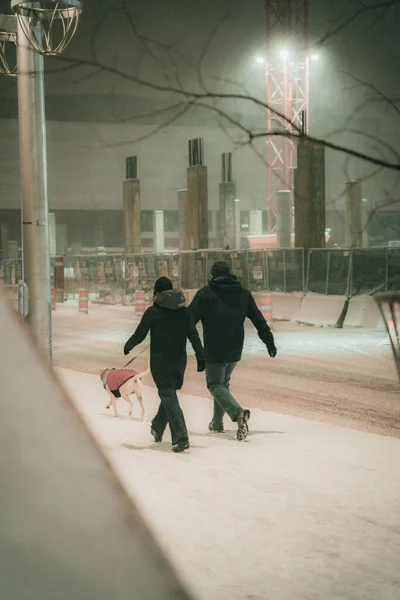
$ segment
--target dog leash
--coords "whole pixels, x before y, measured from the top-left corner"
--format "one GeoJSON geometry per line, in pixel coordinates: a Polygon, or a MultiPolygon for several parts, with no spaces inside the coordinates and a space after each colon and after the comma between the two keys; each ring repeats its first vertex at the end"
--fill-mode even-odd
{"type": "Polygon", "coordinates": [[[142,351],[133,358],[122,367],[122,369],[124,369],[128,366],[149,348],[149,345],[148,345],[144,347],[142,351]]]}

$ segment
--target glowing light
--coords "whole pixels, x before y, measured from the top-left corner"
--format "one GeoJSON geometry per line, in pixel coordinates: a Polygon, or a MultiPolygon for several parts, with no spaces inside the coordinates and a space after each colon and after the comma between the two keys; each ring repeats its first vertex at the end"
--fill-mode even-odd
{"type": "Polygon", "coordinates": [[[289,54],[289,53],[288,49],[284,48],[280,51],[280,57],[284,60],[288,58],[289,54]]]}
{"type": "Polygon", "coordinates": [[[256,55],[255,62],[260,65],[261,65],[265,63],[265,58],[260,55],[258,55],[257,57],[256,55]]]}
{"type": "Polygon", "coordinates": [[[310,57],[311,60],[314,61],[318,61],[320,57],[318,53],[312,53],[310,57]]]}

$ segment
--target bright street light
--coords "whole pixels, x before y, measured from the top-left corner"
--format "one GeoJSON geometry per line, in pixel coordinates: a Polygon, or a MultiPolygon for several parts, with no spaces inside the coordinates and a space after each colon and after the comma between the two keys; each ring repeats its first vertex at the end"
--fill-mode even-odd
{"type": "Polygon", "coordinates": [[[287,48],[282,48],[279,53],[281,58],[285,60],[286,59],[288,58],[289,54],[289,52],[287,48]]]}

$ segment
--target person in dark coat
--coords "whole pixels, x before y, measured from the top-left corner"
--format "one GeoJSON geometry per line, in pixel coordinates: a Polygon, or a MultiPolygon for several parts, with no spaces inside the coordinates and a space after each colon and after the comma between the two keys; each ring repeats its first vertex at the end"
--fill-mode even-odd
{"type": "Polygon", "coordinates": [[[150,330],[150,369],[161,400],[159,409],[151,424],[151,432],[156,442],[161,441],[167,425],[169,423],[172,440],[172,449],[176,452],[181,452],[190,447],[187,428],[182,410],[176,392],[182,388],[187,362],[186,345],[188,337],[196,354],[198,373],[205,370],[204,352],[200,338],[192,318],[185,305],[185,297],[181,291],[173,288],[172,283],[168,278],[162,277],[155,282],[153,305],[146,310],[135,332],[125,344],[124,350],[125,356],[136,346],[143,342],[150,330]]]}
{"type": "Polygon", "coordinates": [[[204,349],[205,353],[207,386],[214,399],[214,411],[212,420],[209,425],[209,431],[224,432],[223,419],[225,411],[238,426],[237,439],[242,440],[246,438],[248,433],[248,421],[250,417],[250,411],[242,408],[230,392],[230,381],[234,368],[241,359],[244,341],[244,323],[247,316],[256,328],[260,338],[266,345],[270,356],[275,357],[277,353],[272,332],[262,314],[258,308],[250,291],[242,286],[235,276],[231,272],[229,263],[225,261],[218,261],[211,268],[211,279],[208,284],[197,292],[189,308],[195,324],[201,319],[203,327],[204,349]]]}

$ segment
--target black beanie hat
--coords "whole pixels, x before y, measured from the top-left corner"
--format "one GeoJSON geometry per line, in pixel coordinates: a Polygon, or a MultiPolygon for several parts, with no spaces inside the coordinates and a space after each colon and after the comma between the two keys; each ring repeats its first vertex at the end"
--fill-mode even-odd
{"type": "Polygon", "coordinates": [[[154,295],[156,295],[164,291],[171,290],[173,289],[173,285],[170,279],[166,277],[161,277],[155,282],[154,289],[154,295]]]}
{"type": "Polygon", "coordinates": [[[215,278],[215,277],[226,276],[232,275],[231,270],[231,268],[228,262],[223,260],[221,260],[214,263],[211,268],[211,276],[215,278]]]}

